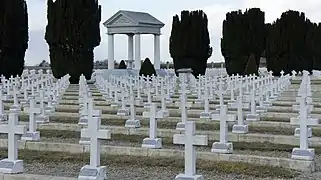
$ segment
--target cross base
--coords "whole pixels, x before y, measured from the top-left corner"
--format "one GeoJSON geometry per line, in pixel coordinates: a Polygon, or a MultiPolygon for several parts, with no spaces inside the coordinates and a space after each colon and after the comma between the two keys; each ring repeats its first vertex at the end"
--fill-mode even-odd
{"type": "Polygon", "coordinates": [[[36,117],[36,122],[40,124],[45,124],[49,123],[49,116],[48,116],[41,114],[37,116],[36,117]]]}
{"type": "Polygon", "coordinates": [[[172,103],[173,101],[170,97],[166,97],[168,98],[165,98],[166,103],[172,103]]]}
{"type": "Polygon", "coordinates": [[[140,120],[137,120],[133,119],[135,120],[129,119],[127,120],[126,120],[125,124],[125,128],[139,128],[140,126],[140,120]]]}
{"type": "Polygon", "coordinates": [[[157,112],[159,115],[157,115],[163,118],[166,117],[169,117],[169,111],[167,110],[160,110],[157,112]]]}
{"type": "Polygon", "coordinates": [[[176,130],[183,130],[184,132],[185,128],[185,122],[178,122],[176,126],[176,130]]]}
{"type": "MultiPolygon", "coordinates": [[[[295,128],[294,136],[296,137],[300,137],[300,128],[295,128]]],[[[312,128],[307,128],[307,133],[308,131],[307,137],[310,138],[312,137],[312,128]]]]}
{"type": "Polygon", "coordinates": [[[113,108],[119,107],[121,105],[117,102],[112,102],[110,106],[113,108]]]}
{"type": "Polygon", "coordinates": [[[0,173],[9,174],[14,174],[23,173],[23,160],[14,160],[4,159],[0,161],[0,173]]]}
{"type": "Polygon", "coordinates": [[[211,152],[215,153],[230,154],[233,152],[233,144],[231,143],[226,143],[214,142],[212,146],[211,152]]]}
{"type": "Polygon", "coordinates": [[[202,105],[203,105],[204,101],[201,99],[196,99],[194,102],[194,104],[199,106],[202,105]]]}
{"type": "Polygon", "coordinates": [[[106,168],[106,166],[94,167],[93,167],[89,165],[86,165],[81,168],[78,178],[78,180],[103,180],[107,179],[106,168]]]}
{"type": "Polygon", "coordinates": [[[151,103],[144,103],[144,107],[142,108],[150,109],[151,105],[151,103]]]}
{"type": "Polygon", "coordinates": [[[0,121],[7,121],[8,120],[8,116],[4,114],[0,114],[0,121]]]}
{"type": "Polygon", "coordinates": [[[314,160],[315,156],[315,150],[313,149],[307,149],[293,148],[291,158],[293,159],[302,160],[306,160],[310,161],[314,160]]]}
{"type": "Polygon", "coordinates": [[[161,149],[162,147],[162,139],[160,138],[153,138],[155,139],[149,138],[145,138],[144,140],[143,138],[142,148],[157,149],[161,149]]]}
{"type": "Polygon", "coordinates": [[[240,134],[244,134],[248,133],[249,129],[248,130],[248,125],[233,125],[232,129],[232,133],[240,134]]]}
{"type": "Polygon", "coordinates": [[[271,107],[272,106],[272,102],[268,101],[264,101],[266,102],[263,102],[263,105],[266,107],[271,107]]]}
{"type": "Polygon", "coordinates": [[[79,144],[82,145],[90,145],[90,138],[85,137],[81,137],[79,141],[79,144]]]}
{"type": "Polygon", "coordinates": [[[127,109],[120,109],[117,111],[117,115],[120,116],[128,116],[129,114],[129,110],[127,109]]]}
{"type": "Polygon", "coordinates": [[[143,103],[143,99],[141,98],[136,98],[135,101],[135,105],[138,106],[142,105],[143,103]]]}
{"type": "Polygon", "coordinates": [[[40,140],[40,134],[37,130],[36,132],[27,132],[26,134],[22,135],[21,140],[32,141],[36,141],[40,140]]]}
{"type": "Polygon", "coordinates": [[[81,125],[88,125],[88,116],[81,116],[79,119],[79,120],[78,124],[81,125]]]}
{"type": "Polygon", "coordinates": [[[237,109],[238,105],[238,103],[234,100],[229,100],[228,105],[227,103],[228,108],[235,109],[237,109]]]}
{"type": "Polygon", "coordinates": [[[267,108],[264,106],[257,106],[256,108],[256,112],[259,113],[263,113],[267,112],[267,108]]]}
{"type": "Polygon", "coordinates": [[[10,111],[21,111],[21,107],[18,105],[13,105],[10,107],[10,111]]]}
{"type": "Polygon", "coordinates": [[[200,114],[200,118],[203,119],[211,119],[211,114],[213,113],[209,112],[201,112],[200,114]]]}
{"type": "Polygon", "coordinates": [[[180,174],[176,176],[175,179],[176,180],[204,180],[204,177],[201,175],[190,175],[180,174]]]}
{"type": "MultiPolygon", "coordinates": [[[[191,109],[192,105],[192,102],[186,102],[185,107],[187,109],[191,109]]],[[[180,110],[181,109],[181,105],[180,107],[181,103],[180,101],[177,101],[174,103],[177,107],[178,105],[180,110]]]]}
{"type": "Polygon", "coordinates": [[[260,118],[259,114],[248,114],[246,117],[246,121],[259,121],[260,119],[260,118]]]}
{"type": "Polygon", "coordinates": [[[45,113],[49,114],[49,115],[55,112],[55,110],[54,106],[46,106],[45,109],[45,113]]]}
{"type": "MultiPolygon", "coordinates": [[[[307,125],[318,125],[319,123],[319,119],[315,118],[313,118],[309,117],[307,120],[307,125]]],[[[290,118],[290,124],[298,125],[300,122],[299,117],[294,117],[290,118]]]]}

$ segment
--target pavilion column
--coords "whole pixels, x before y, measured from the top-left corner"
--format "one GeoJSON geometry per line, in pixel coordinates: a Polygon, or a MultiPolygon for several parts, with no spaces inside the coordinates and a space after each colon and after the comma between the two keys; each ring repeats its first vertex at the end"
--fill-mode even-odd
{"type": "Polygon", "coordinates": [[[108,69],[114,69],[114,34],[108,34],[108,69]]]}
{"type": "Polygon", "coordinates": [[[138,69],[139,70],[141,66],[141,44],[140,40],[141,42],[141,38],[140,34],[135,34],[135,65],[134,69],[138,69]]]}
{"type": "Polygon", "coordinates": [[[160,34],[155,34],[154,37],[154,68],[156,69],[160,69],[160,34]]]}
{"type": "Polygon", "coordinates": [[[128,34],[128,60],[134,60],[134,34],[128,34]]]}

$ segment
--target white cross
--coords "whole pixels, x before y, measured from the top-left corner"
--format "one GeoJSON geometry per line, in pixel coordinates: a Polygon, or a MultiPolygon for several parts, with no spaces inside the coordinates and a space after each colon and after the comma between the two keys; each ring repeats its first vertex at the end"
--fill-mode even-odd
{"type": "Polygon", "coordinates": [[[208,145],[208,136],[204,135],[195,135],[195,122],[193,121],[186,121],[185,124],[185,134],[174,134],[173,139],[173,143],[176,144],[184,144],[185,146],[185,175],[190,176],[194,176],[196,173],[196,154],[195,145],[201,145],[205,146],[208,145]]]}
{"type": "MultiPolygon", "coordinates": [[[[105,140],[110,139],[111,139],[111,134],[109,130],[106,130],[100,129],[101,121],[100,117],[94,117],[93,118],[92,113],[88,113],[88,127],[84,129],[81,129],[81,137],[84,138],[90,138],[90,166],[95,167],[99,167],[100,165],[100,140],[105,139],[105,140]]],[[[89,108],[93,108],[92,105],[92,98],[88,98],[89,100],[89,108]]]]}
{"type": "Polygon", "coordinates": [[[26,126],[24,125],[18,125],[18,118],[19,112],[14,110],[11,110],[9,113],[9,117],[8,124],[1,124],[0,127],[0,133],[7,134],[8,134],[8,159],[12,161],[17,160],[18,156],[18,137],[26,133],[26,126]]]}
{"type": "Polygon", "coordinates": [[[28,108],[29,118],[29,132],[35,132],[36,130],[36,121],[35,116],[36,114],[40,114],[41,113],[41,109],[39,108],[37,108],[35,107],[36,103],[34,99],[35,98],[31,98],[29,103],[30,105],[29,110],[28,108]]]}

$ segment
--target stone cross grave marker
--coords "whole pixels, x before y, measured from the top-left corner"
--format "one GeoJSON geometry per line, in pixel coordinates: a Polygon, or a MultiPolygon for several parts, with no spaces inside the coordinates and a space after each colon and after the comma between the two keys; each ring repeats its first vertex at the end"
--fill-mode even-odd
{"type": "Polygon", "coordinates": [[[80,171],[78,178],[80,180],[87,180],[92,179],[99,180],[103,180],[107,178],[106,171],[106,166],[100,166],[100,140],[106,140],[111,139],[111,134],[110,130],[100,129],[101,124],[101,120],[100,117],[94,117],[89,121],[88,122],[88,127],[81,130],[81,137],[88,138],[90,139],[90,164],[88,165],[83,166],[80,171]]]}
{"type": "Polygon", "coordinates": [[[195,122],[193,121],[186,121],[185,126],[185,133],[183,134],[174,134],[173,138],[173,142],[174,144],[178,144],[185,145],[185,151],[184,155],[185,163],[185,172],[176,176],[174,180],[184,180],[189,179],[198,180],[202,180],[204,179],[202,175],[196,175],[196,151],[195,147],[196,145],[200,146],[204,146],[208,145],[208,136],[204,135],[195,135],[195,122]]]}
{"type": "Polygon", "coordinates": [[[18,100],[18,95],[17,86],[15,85],[13,85],[13,89],[12,93],[13,99],[13,105],[9,108],[14,109],[19,111],[21,110],[18,100]]]}
{"type": "Polygon", "coordinates": [[[168,117],[170,115],[168,109],[166,107],[166,95],[165,90],[162,86],[161,89],[161,110],[157,112],[160,113],[163,118],[166,117],[168,117]]]}
{"type": "Polygon", "coordinates": [[[45,113],[44,95],[44,89],[40,89],[39,93],[40,99],[40,111],[41,111],[39,115],[36,116],[36,122],[42,124],[43,124],[49,123],[49,115],[48,117],[45,113]]]}
{"type": "Polygon", "coordinates": [[[23,160],[18,160],[18,149],[19,145],[18,144],[18,140],[20,136],[26,133],[26,126],[22,125],[18,125],[18,121],[19,111],[12,109],[11,109],[9,113],[9,117],[8,124],[1,124],[0,127],[0,133],[3,133],[8,134],[8,158],[4,159],[0,161],[0,173],[6,173],[10,174],[23,173],[23,160]]]}
{"type": "Polygon", "coordinates": [[[36,132],[37,127],[36,120],[36,115],[41,113],[41,109],[40,108],[36,108],[36,103],[34,99],[30,99],[29,102],[30,106],[29,108],[25,110],[28,114],[29,112],[29,129],[26,134],[22,135],[22,138],[20,139],[25,140],[36,141],[40,139],[40,134],[37,130],[36,132]]]}
{"type": "Polygon", "coordinates": [[[150,118],[150,120],[149,125],[150,123],[149,132],[149,137],[144,139],[143,140],[142,146],[143,148],[158,149],[162,148],[162,140],[161,138],[157,138],[157,119],[163,117],[157,117],[157,107],[155,103],[151,103],[153,104],[150,104],[150,111],[149,113],[145,113],[144,112],[143,117],[150,118]]]}
{"type": "Polygon", "coordinates": [[[135,99],[134,95],[135,96],[133,92],[132,86],[130,86],[130,119],[126,120],[125,125],[126,128],[139,128],[140,126],[140,120],[137,120],[136,118],[135,99]]]}
{"type": "Polygon", "coordinates": [[[234,124],[232,130],[233,133],[243,134],[248,133],[248,125],[244,124],[244,120],[243,107],[242,108],[243,102],[242,103],[243,98],[241,97],[237,97],[238,108],[237,109],[237,124],[234,124]]]}
{"type": "Polygon", "coordinates": [[[310,148],[308,148],[309,144],[308,136],[307,117],[307,113],[308,109],[305,103],[305,99],[303,98],[302,98],[300,110],[300,147],[298,148],[294,148],[292,151],[292,155],[291,157],[292,159],[307,160],[311,161],[314,160],[315,156],[315,150],[310,148]]]}
{"type": "Polygon", "coordinates": [[[220,111],[220,140],[219,142],[215,142],[213,143],[211,151],[217,153],[219,153],[228,154],[233,152],[233,144],[227,142],[228,132],[227,117],[227,107],[226,105],[222,105],[220,111]]]}
{"type": "Polygon", "coordinates": [[[256,84],[254,80],[253,79],[252,89],[250,93],[250,115],[249,113],[246,117],[246,121],[258,121],[260,120],[260,116],[259,115],[256,111],[256,93],[255,88],[256,90],[256,84]]]}
{"type": "Polygon", "coordinates": [[[5,98],[3,94],[3,90],[1,86],[0,87],[0,121],[5,121],[7,120],[7,116],[4,112],[4,102],[5,98]]]}
{"type": "Polygon", "coordinates": [[[209,103],[209,96],[208,89],[208,85],[206,82],[204,92],[204,96],[202,98],[204,101],[204,111],[200,113],[200,118],[203,119],[209,119],[211,118],[211,114],[213,113],[210,112],[209,103]]]}
{"type": "Polygon", "coordinates": [[[124,90],[123,89],[121,96],[121,107],[122,108],[118,109],[117,114],[119,116],[127,116],[129,115],[129,111],[126,107],[126,100],[125,98],[126,94],[124,90]]]}

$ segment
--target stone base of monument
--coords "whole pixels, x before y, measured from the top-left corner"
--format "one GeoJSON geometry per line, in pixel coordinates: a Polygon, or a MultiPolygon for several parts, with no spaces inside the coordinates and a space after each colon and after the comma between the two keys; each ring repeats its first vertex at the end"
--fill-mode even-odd
{"type": "Polygon", "coordinates": [[[180,174],[176,176],[175,179],[176,180],[204,180],[204,177],[201,175],[197,175],[191,176],[183,174],[180,174]]]}
{"type": "Polygon", "coordinates": [[[40,134],[37,130],[36,132],[27,132],[26,134],[22,135],[21,140],[32,141],[36,141],[40,140],[40,134]]]}
{"type": "Polygon", "coordinates": [[[14,174],[23,173],[23,160],[14,160],[4,159],[0,161],[0,173],[9,174],[14,174]]]}
{"type": "Polygon", "coordinates": [[[243,134],[244,134],[248,133],[249,129],[248,130],[248,125],[233,125],[232,129],[232,133],[243,134]]]}
{"type": "Polygon", "coordinates": [[[79,120],[78,124],[81,125],[88,125],[88,116],[83,116],[79,118],[79,120]]]}
{"type": "Polygon", "coordinates": [[[183,122],[178,122],[176,126],[176,130],[185,130],[185,123],[183,122]]]}
{"type": "Polygon", "coordinates": [[[78,180],[103,180],[107,179],[107,177],[106,166],[94,167],[93,167],[89,165],[86,165],[81,168],[78,178],[78,180]]]}
{"type": "Polygon", "coordinates": [[[246,121],[259,121],[260,119],[260,115],[258,114],[249,114],[247,115],[246,116],[246,121]]]}
{"type": "Polygon", "coordinates": [[[139,128],[140,126],[140,120],[136,120],[128,119],[130,120],[126,120],[125,124],[125,128],[139,128]]]}
{"type": "Polygon", "coordinates": [[[159,110],[157,113],[159,114],[156,116],[159,116],[163,118],[168,117],[169,117],[169,111],[167,110],[159,110]]]}
{"type": "Polygon", "coordinates": [[[49,123],[49,116],[44,115],[40,114],[41,115],[36,116],[36,122],[40,124],[44,124],[49,123]]]}
{"type": "Polygon", "coordinates": [[[201,112],[200,114],[200,118],[203,119],[211,119],[212,115],[211,117],[212,113],[210,112],[201,112]]]}
{"type": "MultiPolygon", "coordinates": [[[[300,137],[300,128],[295,128],[294,136],[296,137],[300,137]]],[[[308,135],[307,133],[308,138],[311,138],[312,136],[312,128],[307,128],[308,135]]]]}
{"type": "Polygon", "coordinates": [[[113,108],[119,107],[121,105],[117,102],[116,104],[116,102],[112,102],[110,106],[113,108]]]}
{"type": "Polygon", "coordinates": [[[13,105],[10,107],[10,111],[21,111],[21,109],[20,105],[13,105]]]}
{"type": "MultiPolygon", "coordinates": [[[[307,125],[318,125],[319,123],[319,119],[317,118],[313,118],[309,117],[307,120],[307,125]]],[[[299,124],[300,122],[299,117],[293,117],[291,118],[290,119],[290,124],[295,125],[299,124]]]]}
{"type": "Polygon", "coordinates": [[[256,112],[259,113],[266,113],[267,112],[267,108],[264,106],[257,106],[256,108],[256,112]]]}
{"type": "Polygon", "coordinates": [[[90,143],[90,138],[82,137],[81,137],[79,141],[79,144],[84,145],[89,145],[90,143]]]}
{"type": "MultiPolygon", "coordinates": [[[[227,122],[235,122],[236,120],[236,115],[234,114],[227,114],[227,122]]],[[[212,113],[211,117],[212,119],[212,120],[216,121],[220,121],[220,113],[219,112],[217,113],[212,113]]]]}
{"type": "Polygon", "coordinates": [[[0,114],[0,121],[7,121],[8,120],[8,116],[4,114],[0,114]]]}
{"type": "Polygon", "coordinates": [[[45,109],[45,114],[46,112],[49,116],[50,115],[55,112],[55,107],[53,106],[46,106],[45,109]]]}
{"type": "Polygon", "coordinates": [[[216,153],[229,154],[233,152],[233,144],[231,143],[226,143],[214,142],[212,146],[211,152],[216,153]]]}
{"type": "Polygon", "coordinates": [[[128,116],[129,114],[129,110],[127,109],[120,109],[117,111],[117,115],[120,116],[128,116]]]}
{"type": "Polygon", "coordinates": [[[306,149],[294,148],[292,151],[292,153],[291,158],[293,159],[302,160],[306,160],[310,161],[314,160],[315,156],[315,150],[313,149],[306,149]]]}
{"type": "Polygon", "coordinates": [[[141,98],[136,98],[135,101],[135,105],[138,106],[142,105],[143,103],[143,99],[141,98]]]}
{"type": "Polygon", "coordinates": [[[155,138],[153,139],[149,138],[145,138],[144,140],[143,138],[142,148],[158,149],[161,149],[162,147],[162,139],[160,138],[155,138]]]}

